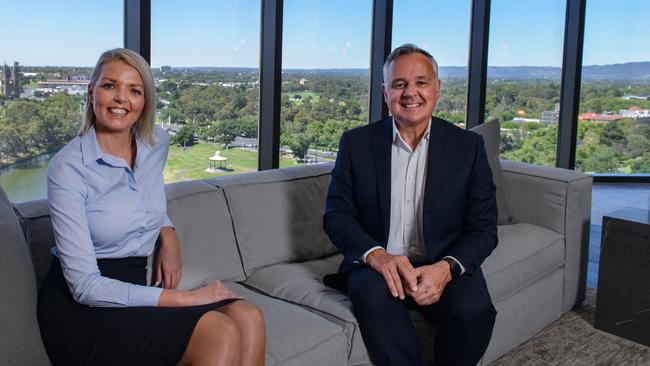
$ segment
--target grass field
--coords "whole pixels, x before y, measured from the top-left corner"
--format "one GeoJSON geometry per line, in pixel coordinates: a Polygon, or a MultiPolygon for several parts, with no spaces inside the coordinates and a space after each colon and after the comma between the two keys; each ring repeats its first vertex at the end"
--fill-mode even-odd
{"type": "Polygon", "coordinates": [[[292,93],[288,93],[289,95],[290,100],[295,104],[300,106],[303,104],[303,100],[304,100],[309,96],[312,98],[310,103],[315,103],[320,99],[320,95],[313,92],[309,92],[305,91],[305,92],[292,93]],[[301,99],[295,99],[296,95],[301,95],[301,99]]]}
{"type": "MultiPolygon", "coordinates": [[[[165,183],[196,179],[205,179],[223,175],[236,174],[254,171],[257,171],[257,152],[239,149],[227,149],[221,144],[198,143],[190,147],[184,148],[171,145],[168,158],[164,171],[164,179],[165,183]],[[205,171],[210,165],[209,158],[214,155],[216,151],[220,151],[220,156],[227,157],[226,168],[233,170],[228,172],[214,173],[205,171]]],[[[287,157],[280,157],[280,167],[286,167],[299,165],[294,159],[287,157]]]]}

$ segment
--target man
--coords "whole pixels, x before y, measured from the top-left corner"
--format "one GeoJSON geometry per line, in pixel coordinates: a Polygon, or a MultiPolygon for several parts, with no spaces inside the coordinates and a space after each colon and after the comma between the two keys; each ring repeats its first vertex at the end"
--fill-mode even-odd
{"type": "Polygon", "coordinates": [[[482,138],[477,134],[459,128],[431,115],[441,94],[437,65],[430,53],[408,43],[397,48],[388,56],[384,65],[383,94],[392,116],[371,124],[345,132],[342,136],[327,198],[324,227],[331,240],[345,255],[338,274],[326,276],[325,283],[348,293],[372,362],[380,365],[421,365],[422,361],[418,336],[407,312],[414,308],[437,327],[434,355],[436,365],[476,365],[484,353],[489,342],[496,314],[480,266],[497,244],[497,210],[494,186],[482,138]]]}

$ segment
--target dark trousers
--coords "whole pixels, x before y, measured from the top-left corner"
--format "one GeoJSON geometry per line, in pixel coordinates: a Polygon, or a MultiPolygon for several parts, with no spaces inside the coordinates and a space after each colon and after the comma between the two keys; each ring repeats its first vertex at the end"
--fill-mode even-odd
{"type": "Polygon", "coordinates": [[[483,282],[469,275],[464,275],[452,281],[446,287],[438,303],[426,306],[419,306],[409,297],[405,300],[392,297],[382,276],[370,267],[359,267],[352,270],[348,278],[348,294],[353,303],[353,307],[366,347],[373,362],[378,365],[422,365],[420,341],[409,315],[409,309],[413,309],[421,313],[424,317],[437,326],[437,330],[434,348],[434,365],[459,365],[476,366],[488,346],[494,324],[496,313],[487,290],[483,282]]]}

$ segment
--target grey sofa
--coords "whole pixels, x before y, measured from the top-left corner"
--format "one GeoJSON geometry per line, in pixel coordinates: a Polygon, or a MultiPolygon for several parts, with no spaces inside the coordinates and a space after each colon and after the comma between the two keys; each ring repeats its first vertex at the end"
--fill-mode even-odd
{"type": "MultiPolygon", "coordinates": [[[[181,238],[184,272],[181,288],[188,289],[219,278],[264,311],[267,329],[267,365],[357,365],[370,363],[348,299],[345,295],[322,285],[322,276],[337,270],[341,257],[322,231],[322,215],[330,171],[334,165],[330,163],[224,177],[203,181],[191,181],[167,185],[168,212],[181,238]]],[[[499,189],[506,194],[514,223],[499,226],[499,245],[483,266],[498,314],[492,340],[481,364],[487,364],[537,332],[571,308],[584,297],[591,187],[591,177],[572,171],[502,161],[503,174],[499,189]]],[[[35,365],[48,364],[35,319],[36,292],[51,262],[48,250],[54,244],[46,200],[34,201],[12,205],[0,191],[0,325],[0,365],[35,365]]],[[[427,356],[430,360],[435,329],[413,314],[427,356]]]]}

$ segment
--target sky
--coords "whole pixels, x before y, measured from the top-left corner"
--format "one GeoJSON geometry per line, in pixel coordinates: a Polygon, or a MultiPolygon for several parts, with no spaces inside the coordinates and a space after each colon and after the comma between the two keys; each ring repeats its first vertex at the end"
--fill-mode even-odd
{"type": "MultiPolygon", "coordinates": [[[[101,52],[107,49],[123,46],[123,0],[25,0],[2,2],[3,19],[0,23],[0,62],[12,63],[16,61],[28,66],[92,66],[101,52]]],[[[259,67],[260,0],[152,0],[152,66],[192,66],[259,67]]],[[[372,0],[284,0],[283,68],[369,68],[372,0]]],[[[492,0],[488,62],[489,66],[561,66],[565,10],[565,0],[492,0]]],[[[470,8],[470,0],[394,0],[393,46],[405,43],[414,43],[430,51],[442,66],[467,66],[470,8]]],[[[650,61],[650,29],[646,25],[650,4],[649,0],[588,0],[583,65],[650,61]]]]}

